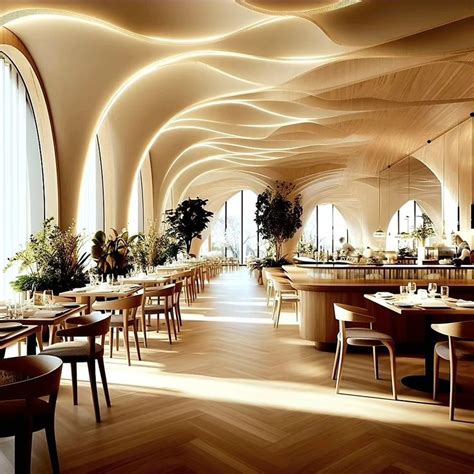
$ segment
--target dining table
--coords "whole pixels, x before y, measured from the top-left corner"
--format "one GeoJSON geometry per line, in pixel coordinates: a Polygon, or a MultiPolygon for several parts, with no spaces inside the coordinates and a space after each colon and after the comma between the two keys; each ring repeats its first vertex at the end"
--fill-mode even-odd
{"type": "MultiPolygon", "coordinates": [[[[65,322],[70,317],[87,309],[86,305],[77,303],[62,303],[52,305],[36,306],[24,311],[22,315],[14,316],[9,315],[6,307],[0,306],[0,334],[2,324],[17,324],[27,326],[32,326],[36,328],[35,332],[41,351],[42,349],[42,329],[46,326],[50,327],[49,336],[49,344],[53,343],[58,326],[65,322]]],[[[36,343],[33,336],[32,341],[27,340],[27,350],[28,355],[36,353],[36,343]],[[31,344],[32,347],[28,348],[31,344]]],[[[25,336],[19,338],[21,341],[25,336]]]]}
{"type": "MultiPolygon", "coordinates": [[[[380,296],[376,294],[365,294],[364,297],[374,306],[372,314],[377,314],[377,307],[386,309],[394,317],[423,318],[424,332],[424,345],[423,349],[424,359],[424,373],[405,376],[400,380],[404,385],[412,389],[432,394],[433,387],[434,361],[434,347],[439,337],[431,328],[432,322],[443,322],[469,320],[474,319],[474,302],[468,302],[458,303],[458,299],[450,298],[443,300],[439,298],[422,298],[417,295],[402,297],[397,294],[380,296]]],[[[439,379],[440,391],[449,392],[449,384],[447,380],[439,379]]]]}
{"type": "Polygon", "coordinates": [[[142,289],[142,284],[128,283],[126,284],[117,284],[111,285],[103,284],[73,289],[60,293],[60,296],[70,298],[74,298],[76,302],[85,305],[85,313],[89,315],[93,303],[97,298],[110,299],[115,299],[128,297],[133,295],[142,289]]]}
{"type": "Polygon", "coordinates": [[[135,275],[125,278],[124,283],[129,284],[141,285],[142,287],[151,286],[156,286],[163,285],[167,284],[170,280],[171,274],[162,275],[160,274],[149,274],[147,275],[135,275]]]}
{"type": "Polygon", "coordinates": [[[5,358],[6,348],[25,339],[27,340],[27,355],[36,355],[36,341],[37,337],[40,337],[41,331],[41,327],[36,325],[25,325],[16,321],[0,320],[0,359],[5,358]],[[15,328],[11,324],[17,323],[15,328]],[[5,326],[3,329],[1,325],[5,326]]]}

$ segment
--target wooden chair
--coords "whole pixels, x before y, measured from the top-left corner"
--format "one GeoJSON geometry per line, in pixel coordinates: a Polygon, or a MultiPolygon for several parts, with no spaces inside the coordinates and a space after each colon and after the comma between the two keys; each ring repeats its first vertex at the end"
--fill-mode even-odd
{"type": "Polygon", "coordinates": [[[450,371],[449,420],[454,420],[456,389],[457,365],[459,360],[463,360],[474,361],[474,321],[464,321],[441,324],[431,324],[433,330],[448,337],[448,340],[439,342],[435,345],[434,354],[434,370],[433,393],[433,400],[437,399],[440,358],[449,361],[450,371]]]}
{"type": "Polygon", "coordinates": [[[179,332],[180,328],[183,324],[181,315],[180,302],[181,292],[182,294],[183,282],[181,281],[177,281],[174,285],[173,305],[174,311],[175,316],[176,314],[177,326],[179,332]]]}
{"type": "Polygon", "coordinates": [[[272,285],[274,289],[274,296],[273,311],[272,318],[274,322],[274,327],[278,328],[279,324],[280,317],[282,304],[284,302],[296,304],[295,305],[296,320],[298,320],[298,309],[299,297],[296,290],[292,287],[288,279],[274,277],[272,280],[272,285]]]}
{"type": "Polygon", "coordinates": [[[111,316],[107,314],[89,314],[91,315],[71,317],[67,319],[67,324],[73,324],[78,326],[59,330],[56,335],[66,337],[87,337],[87,341],[82,340],[57,343],[47,347],[42,353],[46,355],[53,355],[60,358],[65,363],[70,363],[71,367],[73,394],[73,401],[74,405],[78,405],[77,376],[77,364],[85,362],[88,366],[91,389],[95,415],[97,423],[101,422],[98,397],[95,364],[97,362],[101,376],[103,388],[107,406],[111,406],[103,358],[104,350],[103,345],[96,343],[96,337],[100,336],[104,337],[109,331],[111,316]]]}
{"type": "Polygon", "coordinates": [[[177,341],[177,334],[173,312],[174,308],[175,288],[175,283],[161,287],[147,288],[144,293],[141,309],[142,315],[142,324],[145,328],[146,322],[146,316],[156,314],[157,318],[157,332],[159,332],[159,315],[162,314],[164,315],[167,327],[169,339],[169,343],[172,344],[171,325],[172,323],[175,338],[177,341]],[[155,297],[159,301],[156,303],[152,302],[155,297]],[[163,304],[161,304],[161,298],[163,298],[163,304]]]}
{"type": "Polygon", "coordinates": [[[119,351],[119,334],[122,330],[124,344],[126,351],[128,365],[131,366],[129,336],[129,328],[131,327],[133,331],[138,360],[141,360],[140,350],[138,336],[138,328],[137,311],[141,306],[143,297],[141,294],[133,296],[106,301],[96,302],[92,305],[93,310],[101,311],[112,312],[110,325],[109,348],[109,354],[112,359],[113,353],[114,333],[115,331],[116,350],[119,351]]]}
{"type": "Polygon", "coordinates": [[[32,433],[45,429],[51,463],[52,472],[57,474],[60,470],[55,435],[55,409],[60,383],[62,367],[62,361],[56,357],[38,355],[4,359],[0,361],[0,376],[5,380],[0,385],[0,437],[8,437],[15,436],[15,472],[19,474],[29,473],[31,467],[32,433]],[[49,397],[47,401],[39,397],[49,397]]]}
{"type": "Polygon", "coordinates": [[[374,370],[375,378],[378,379],[378,366],[377,347],[384,346],[388,349],[390,358],[392,390],[393,398],[397,400],[396,377],[396,362],[395,345],[392,337],[386,334],[373,329],[373,324],[376,320],[376,318],[368,314],[367,309],[343,304],[335,303],[334,306],[335,316],[339,323],[339,332],[337,338],[337,344],[332,376],[335,380],[337,371],[336,393],[339,393],[340,384],[342,376],[343,364],[348,345],[372,347],[374,362],[374,370]],[[347,327],[345,323],[355,323],[368,324],[370,327],[347,327]]]}

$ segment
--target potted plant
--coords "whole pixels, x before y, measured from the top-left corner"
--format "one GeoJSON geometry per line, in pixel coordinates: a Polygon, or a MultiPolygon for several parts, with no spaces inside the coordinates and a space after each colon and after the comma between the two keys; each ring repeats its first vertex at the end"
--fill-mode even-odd
{"type": "Polygon", "coordinates": [[[25,247],[8,260],[4,272],[15,264],[19,264],[19,274],[11,284],[16,291],[38,290],[36,291],[52,290],[54,294],[84,286],[87,281],[85,267],[89,254],[81,251],[85,239],[79,234],[74,234],[72,226],[64,230],[53,223],[53,218],[46,219],[40,231],[31,235],[25,247]]]}
{"type": "Polygon", "coordinates": [[[205,207],[209,201],[198,198],[194,199],[189,198],[178,205],[175,210],[167,210],[164,223],[167,225],[167,230],[168,234],[174,237],[185,246],[188,255],[190,251],[193,238],[201,238],[201,234],[207,227],[211,217],[213,216],[213,212],[207,211],[205,207]]]}
{"type": "Polygon", "coordinates": [[[114,229],[112,229],[112,235],[107,237],[104,231],[97,231],[92,240],[93,244],[91,250],[91,254],[92,258],[96,264],[98,274],[106,276],[111,275],[116,279],[118,275],[125,275],[131,270],[132,266],[129,260],[129,248],[130,244],[137,236],[129,237],[127,230],[122,230],[120,234],[114,229]]]}
{"type": "Polygon", "coordinates": [[[296,186],[292,183],[276,181],[274,186],[268,187],[257,197],[255,220],[261,237],[271,243],[275,251],[275,261],[279,261],[283,258],[282,253],[282,247],[283,243],[292,238],[296,232],[302,225],[301,217],[303,210],[301,203],[301,194],[292,197],[296,186]]]}
{"type": "Polygon", "coordinates": [[[130,244],[130,260],[131,264],[145,272],[148,267],[162,265],[168,261],[175,260],[181,248],[181,244],[167,232],[160,234],[157,230],[156,224],[149,225],[149,230],[145,233],[139,233],[136,237],[130,244]]]}

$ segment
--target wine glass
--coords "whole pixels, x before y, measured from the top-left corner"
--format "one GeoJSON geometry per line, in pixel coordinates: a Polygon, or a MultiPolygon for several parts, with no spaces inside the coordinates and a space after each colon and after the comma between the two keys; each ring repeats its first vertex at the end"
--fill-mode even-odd
{"type": "Polygon", "coordinates": [[[449,287],[447,286],[441,286],[440,289],[441,299],[443,300],[447,300],[449,297],[449,287]]]}
{"type": "Polygon", "coordinates": [[[407,286],[408,290],[409,293],[413,296],[416,292],[417,286],[415,282],[408,282],[407,286]]]}
{"type": "Polygon", "coordinates": [[[405,299],[407,297],[408,293],[408,287],[403,285],[401,286],[400,287],[400,297],[401,299],[405,299]]]}
{"type": "Polygon", "coordinates": [[[433,282],[430,282],[428,285],[428,291],[431,298],[434,298],[437,291],[437,284],[433,282]]]}

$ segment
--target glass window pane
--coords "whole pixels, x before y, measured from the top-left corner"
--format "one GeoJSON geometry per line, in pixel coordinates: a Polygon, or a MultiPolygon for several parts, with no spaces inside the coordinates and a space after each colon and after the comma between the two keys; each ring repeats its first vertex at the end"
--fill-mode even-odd
{"type": "Polygon", "coordinates": [[[226,237],[227,257],[232,257],[241,259],[241,194],[238,193],[227,201],[227,226],[226,237]]]}

